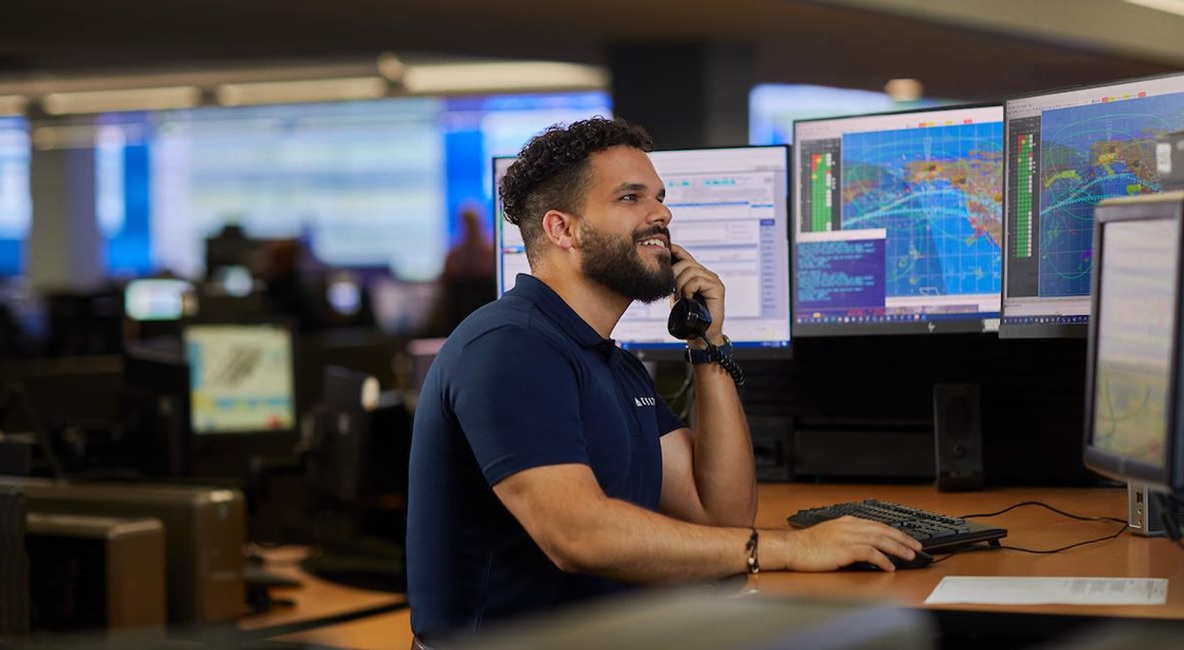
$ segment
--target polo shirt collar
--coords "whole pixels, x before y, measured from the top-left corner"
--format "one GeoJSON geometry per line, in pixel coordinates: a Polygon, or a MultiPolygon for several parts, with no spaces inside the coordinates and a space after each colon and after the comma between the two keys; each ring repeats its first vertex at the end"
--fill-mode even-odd
{"type": "Polygon", "coordinates": [[[532,302],[576,342],[584,348],[594,349],[607,357],[616,349],[614,339],[602,337],[585,321],[552,289],[542,281],[535,277],[527,274],[517,274],[515,287],[508,294],[519,296],[532,302]]]}

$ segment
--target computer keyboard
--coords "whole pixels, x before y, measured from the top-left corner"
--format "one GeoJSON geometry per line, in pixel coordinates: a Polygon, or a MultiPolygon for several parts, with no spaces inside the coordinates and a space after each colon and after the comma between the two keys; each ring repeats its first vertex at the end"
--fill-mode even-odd
{"type": "Polygon", "coordinates": [[[849,502],[802,510],[788,517],[789,524],[799,528],[805,528],[847,515],[881,522],[903,531],[921,542],[924,551],[948,551],[966,545],[982,542],[990,542],[997,547],[997,540],[1007,535],[1007,530],[894,503],[871,499],[858,502],[849,502]]]}

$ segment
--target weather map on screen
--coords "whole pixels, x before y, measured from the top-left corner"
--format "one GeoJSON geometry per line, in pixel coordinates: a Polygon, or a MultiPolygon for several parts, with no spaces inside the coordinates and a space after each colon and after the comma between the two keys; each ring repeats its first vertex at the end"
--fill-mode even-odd
{"type": "Polygon", "coordinates": [[[854,133],[844,137],[843,158],[842,206],[844,229],[885,229],[888,233],[886,244],[886,291],[891,296],[987,293],[998,291],[1000,275],[1000,247],[1002,232],[1000,122],[936,127],[929,130],[907,129],[883,132],[854,133]],[[915,218],[918,213],[926,215],[925,219],[915,218]]]}
{"type": "Polygon", "coordinates": [[[1000,107],[964,108],[796,122],[795,279],[795,322],[801,335],[819,335],[919,331],[983,330],[998,315],[1002,268],[1002,117],[1000,107]]]}
{"type": "Polygon", "coordinates": [[[1095,205],[1106,199],[1156,193],[1161,190],[1155,155],[1156,139],[1168,133],[1184,129],[1184,76],[1176,75],[1016,98],[1006,102],[1006,214],[1007,238],[1001,336],[1030,336],[1085,335],[1089,315],[1095,205]]]}
{"type": "Polygon", "coordinates": [[[1169,95],[1122,102],[1108,102],[1047,111],[1042,115],[1041,158],[1039,184],[1044,253],[1040,257],[1040,294],[1054,296],[1089,294],[1094,205],[1106,199],[1161,191],[1155,160],[1155,142],[1160,135],[1184,128],[1184,97],[1169,95]]]}

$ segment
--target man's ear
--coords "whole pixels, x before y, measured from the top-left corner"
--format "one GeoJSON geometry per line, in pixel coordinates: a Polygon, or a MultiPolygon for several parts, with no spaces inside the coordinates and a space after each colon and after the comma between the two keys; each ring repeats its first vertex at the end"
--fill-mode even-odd
{"type": "Polygon", "coordinates": [[[575,215],[557,210],[550,210],[542,217],[542,225],[545,234],[553,245],[565,251],[578,247],[578,241],[576,232],[578,227],[578,219],[575,215]]]}

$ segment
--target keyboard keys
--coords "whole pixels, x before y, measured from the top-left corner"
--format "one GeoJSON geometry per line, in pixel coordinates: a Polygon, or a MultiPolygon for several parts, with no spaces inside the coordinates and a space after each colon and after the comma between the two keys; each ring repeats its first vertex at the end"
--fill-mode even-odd
{"type": "Polygon", "coordinates": [[[852,502],[802,510],[787,518],[791,525],[803,528],[848,515],[880,522],[898,529],[922,542],[923,549],[927,550],[952,548],[980,542],[996,540],[1007,535],[1007,530],[898,504],[872,499],[866,499],[860,502],[852,502]]]}

